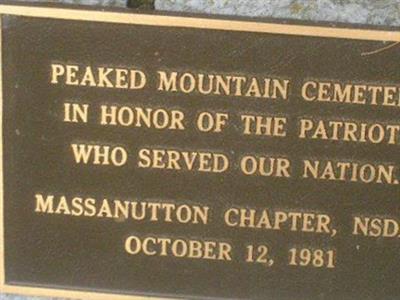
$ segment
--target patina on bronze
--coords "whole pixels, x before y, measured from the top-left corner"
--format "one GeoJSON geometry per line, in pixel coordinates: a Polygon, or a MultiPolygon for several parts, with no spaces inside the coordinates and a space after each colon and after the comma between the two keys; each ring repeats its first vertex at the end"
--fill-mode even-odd
{"type": "Polygon", "coordinates": [[[68,8],[55,6],[0,5],[1,26],[2,190],[0,205],[1,235],[1,288],[2,292],[94,299],[135,299],[139,297],[205,299],[395,299],[400,295],[399,188],[400,104],[398,31],[392,28],[345,27],[337,24],[286,24],[242,19],[212,18],[205,16],[179,16],[68,8]]]}

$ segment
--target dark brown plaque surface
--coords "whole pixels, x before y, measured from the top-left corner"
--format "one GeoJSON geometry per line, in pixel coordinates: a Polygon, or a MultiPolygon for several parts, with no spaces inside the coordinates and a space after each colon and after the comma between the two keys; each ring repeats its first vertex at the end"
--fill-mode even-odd
{"type": "Polygon", "coordinates": [[[214,19],[207,17],[154,15],[47,7],[3,5],[0,9],[1,25],[2,194],[0,203],[1,235],[1,286],[3,292],[58,296],[75,298],[132,299],[142,296],[205,299],[398,299],[400,295],[400,198],[399,194],[400,100],[400,34],[394,29],[347,28],[322,24],[277,24],[244,19],[214,19]]]}

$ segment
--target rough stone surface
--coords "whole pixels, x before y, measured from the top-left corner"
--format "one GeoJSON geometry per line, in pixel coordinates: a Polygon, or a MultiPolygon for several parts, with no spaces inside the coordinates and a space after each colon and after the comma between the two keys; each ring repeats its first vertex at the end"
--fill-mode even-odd
{"type": "MultiPolygon", "coordinates": [[[[178,11],[201,13],[232,15],[297,19],[305,20],[330,21],[367,24],[384,25],[400,25],[400,0],[380,0],[376,1],[366,0],[258,0],[155,0],[155,6],[157,10],[178,11]]],[[[43,2],[94,5],[125,7],[127,0],[29,0],[32,2],[43,2]]],[[[0,300],[50,300],[50,298],[26,297],[0,294],[0,300]]]]}
{"type": "Polygon", "coordinates": [[[89,5],[107,6],[110,7],[126,7],[127,1],[128,0],[15,0],[13,1],[20,2],[33,2],[40,3],[61,3],[70,4],[89,5]]]}
{"type": "Polygon", "coordinates": [[[376,1],[366,0],[268,0],[181,0],[155,0],[155,6],[157,10],[178,11],[182,11],[199,13],[249,16],[283,18],[322,21],[329,21],[355,23],[381,25],[400,25],[400,0],[380,0],[376,1]]]}

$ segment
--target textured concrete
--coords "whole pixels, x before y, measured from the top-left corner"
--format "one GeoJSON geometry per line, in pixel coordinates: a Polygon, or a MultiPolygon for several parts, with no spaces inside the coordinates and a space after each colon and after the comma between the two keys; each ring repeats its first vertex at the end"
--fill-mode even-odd
{"type": "Polygon", "coordinates": [[[283,18],[309,20],[331,21],[381,25],[400,25],[400,0],[233,0],[155,0],[155,6],[157,10],[182,11],[200,13],[217,14],[250,16],[283,18]]]}
{"type": "MultiPolygon", "coordinates": [[[[285,18],[311,20],[333,21],[355,23],[371,24],[400,25],[400,1],[396,0],[285,0],[155,0],[155,6],[157,10],[181,11],[216,14],[285,18]]],[[[34,2],[44,2],[95,5],[125,7],[127,0],[122,0],[38,0],[34,2]]],[[[41,300],[45,298],[24,297],[0,294],[0,300],[41,300]]]]}

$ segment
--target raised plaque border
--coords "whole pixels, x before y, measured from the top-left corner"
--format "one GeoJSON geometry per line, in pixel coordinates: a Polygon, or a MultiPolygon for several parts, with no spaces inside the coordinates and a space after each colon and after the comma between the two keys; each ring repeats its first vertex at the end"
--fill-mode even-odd
{"type": "MultiPolygon", "coordinates": [[[[260,22],[256,19],[242,18],[231,18],[223,17],[219,18],[207,16],[182,15],[136,12],[132,10],[116,10],[102,11],[87,7],[71,8],[71,6],[38,5],[16,4],[0,4],[0,138],[0,157],[3,157],[3,101],[2,62],[2,16],[7,15],[30,17],[99,22],[110,23],[139,25],[202,29],[280,34],[284,35],[307,36],[325,38],[336,38],[371,41],[392,42],[400,43],[400,31],[394,28],[375,26],[365,26],[355,25],[351,28],[331,26],[332,23],[314,23],[296,22],[300,24],[293,24],[266,22],[260,22]]],[[[5,280],[4,230],[3,191],[3,158],[0,163],[0,293],[11,293],[35,296],[61,297],[81,299],[110,300],[159,300],[166,299],[148,296],[139,296],[61,289],[44,288],[7,284],[5,280]]]]}

